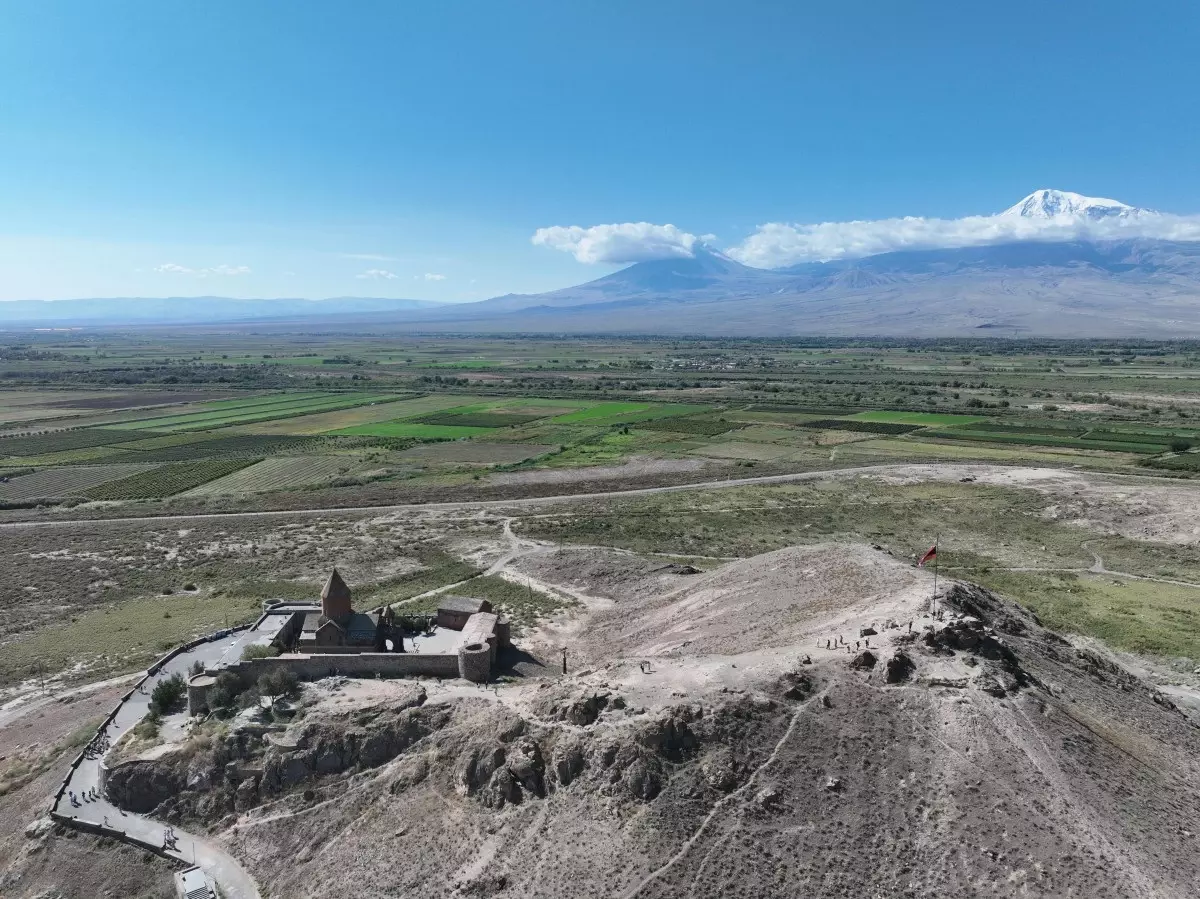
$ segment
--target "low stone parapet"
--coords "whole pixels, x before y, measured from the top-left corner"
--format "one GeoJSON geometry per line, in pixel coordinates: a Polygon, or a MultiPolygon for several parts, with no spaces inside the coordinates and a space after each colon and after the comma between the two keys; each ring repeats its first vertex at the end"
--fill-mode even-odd
{"type": "Polygon", "coordinates": [[[317,680],[328,676],[375,677],[433,676],[451,678],[459,676],[458,656],[453,654],[385,653],[355,653],[351,654],[289,654],[276,657],[247,660],[231,665],[225,669],[237,675],[246,686],[256,683],[262,675],[275,670],[289,670],[301,680],[317,680]]]}

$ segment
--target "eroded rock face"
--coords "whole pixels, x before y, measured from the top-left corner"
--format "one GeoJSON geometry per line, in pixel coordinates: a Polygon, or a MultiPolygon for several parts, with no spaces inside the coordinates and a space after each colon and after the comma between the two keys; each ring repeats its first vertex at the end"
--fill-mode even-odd
{"type": "Polygon", "coordinates": [[[885,681],[889,684],[897,684],[908,680],[917,667],[909,655],[902,650],[897,650],[886,664],[885,681]]]}
{"type": "Polygon", "coordinates": [[[796,701],[807,699],[817,691],[817,681],[810,673],[802,672],[788,672],[780,679],[784,699],[796,701]]]}
{"type": "Polygon", "coordinates": [[[154,761],[135,760],[115,766],[109,771],[105,783],[106,794],[114,805],[136,813],[147,813],[186,789],[186,774],[174,768],[154,761]]]}
{"type": "Polygon", "coordinates": [[[722,793],[728,793],[735,789],[743,782],[744,776],[743,766],[739,764],[733,752],[728,747],[721,747],[707,754],[701,763],[701,770],[704,778],[710,787],[722,793]]]}
{"type": "Polygon", "coordinates": [[[865,650],[853,658],[849,664],[852,669],[861,670],[872,670],[875,666],[877,662],[877,657],[869,650],[865,650]]]}
{"type": "MultiPolygon", "coordinates": [[[[614,695],[606,691],[596,691],[581,695],[563,697],[554,695],[546,697],[534,707],[538,714],[550,720],[564,721],[574,725],[586,727],[596,722],[604,710],[608,708],[614,699],[614,695]]],[[[623,701],[618,707],[624,707],[623,701]]]]}
{"type": "Polygon", "coordinates": [[[343,727],[320,724],[304,725],[292,751],[272,746],[263,757],[261,790],[266,797],[289,789],[312,778],[340,773],[348,770],[378,767],[392,760],[419,741],[445,726],[451,718],[451,710],[445,706],[411,708],[389,715],[379,715],[364,725],[343,727]]]}
{"type": "Polygon", "coordinates": [[[674,761],[681,761],[685,753],[695,750],[699,744],[699,739],[693,730],[692,725],[703,718],[704,712],[702,706],[680,706],[671,709],[657,720],[640,728],[636,735],[636,742],[657,754],[674,761]]]}
{"type": "Polygon", "coordinates": [[[520,803],[527,795],[542,797],[546,793],[545,767],[540,746],[532,739],[525,738],[510,747],[497,743],[469,746],[456,763],[456,783],[461,793],[478,798],[486,807],[499,808],[508,803],[520,803]]]}
{"type": "Polygon", "coordinates": [[[568,786],[582,771],[585,764],[584,747],[581,741],[571,737],[558,740],[555,746],[552,757],[552,766],[554,778],[561,786],[568,786]]]}
{"type": "Polygon", "coordinates": [[[235,795],[235,808],[240,812],[248,810],[258,804],[258,784],[256,778],[247,778],[238,785],[235,795]]]}

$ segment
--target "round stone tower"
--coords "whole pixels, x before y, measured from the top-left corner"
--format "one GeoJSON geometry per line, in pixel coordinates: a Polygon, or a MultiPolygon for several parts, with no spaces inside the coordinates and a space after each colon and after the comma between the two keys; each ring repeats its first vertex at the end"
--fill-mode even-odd
{"type": "Polygon", "coordinates": [[[209,704],[208,700],[209,692],[216,682],[216,678],[205,673],[200,673],[190,677],[187,684],[188,713],[193,716],[209,711],[209,704]]]}
{"type": "Polygon", "coordinates": [[[335,567],[329,577],[321,593],[322,613],[327,619],[341,620],[349,617],[353,612],[351,601],[351,591],[335,567]]]}
{"type": "Polygon", "coordinates": [[[489,680],[491,671],[491,647],[486,643],[467,643],[461,646],[458,651],[459,672],[461,677],[470,681],[478,683],[485,683],[489,680]]]}

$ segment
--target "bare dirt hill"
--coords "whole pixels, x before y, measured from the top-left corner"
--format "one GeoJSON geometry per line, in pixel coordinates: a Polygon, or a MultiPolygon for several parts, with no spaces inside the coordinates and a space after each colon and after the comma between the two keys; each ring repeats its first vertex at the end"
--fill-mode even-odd
{"type": "Polygon", "coordinates": [[[698,573],[672,563],[601,550],[552,550],[521,560],[527,575],[587,598],[575,618],[541,634],[545,647],[566,634],[576,666],[568,676],[525,680],[486,691],[447,683],[323,682],[308,688],[309,709],[283,733],[242,725],[214,740],[110,776],[168,819],[211,828],[273,894],[293,897],[474,896],[519,897],[868,897],[872,896],[1191,897],[1200,874],[1195,823],[1200,815],[1200,731],[1154,689],[1097,653],[1076,649],[1011,603],[969,585],[949,585],[941,618],[927,617],[928,576],[864,546],[830,545],[783,550],[698,573]]]}

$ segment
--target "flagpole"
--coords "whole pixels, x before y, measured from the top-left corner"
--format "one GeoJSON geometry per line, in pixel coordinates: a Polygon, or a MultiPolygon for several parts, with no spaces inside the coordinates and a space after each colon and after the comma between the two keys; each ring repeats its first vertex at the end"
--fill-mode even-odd
{"type": "Polygon", "coordinates": [[[938,546],[940,542],[940,535],[935,536],[934,553],[934,577],[932,601],[932,606],[935,616],[937,611],[937,592],[938,570],[938,546]]]}

